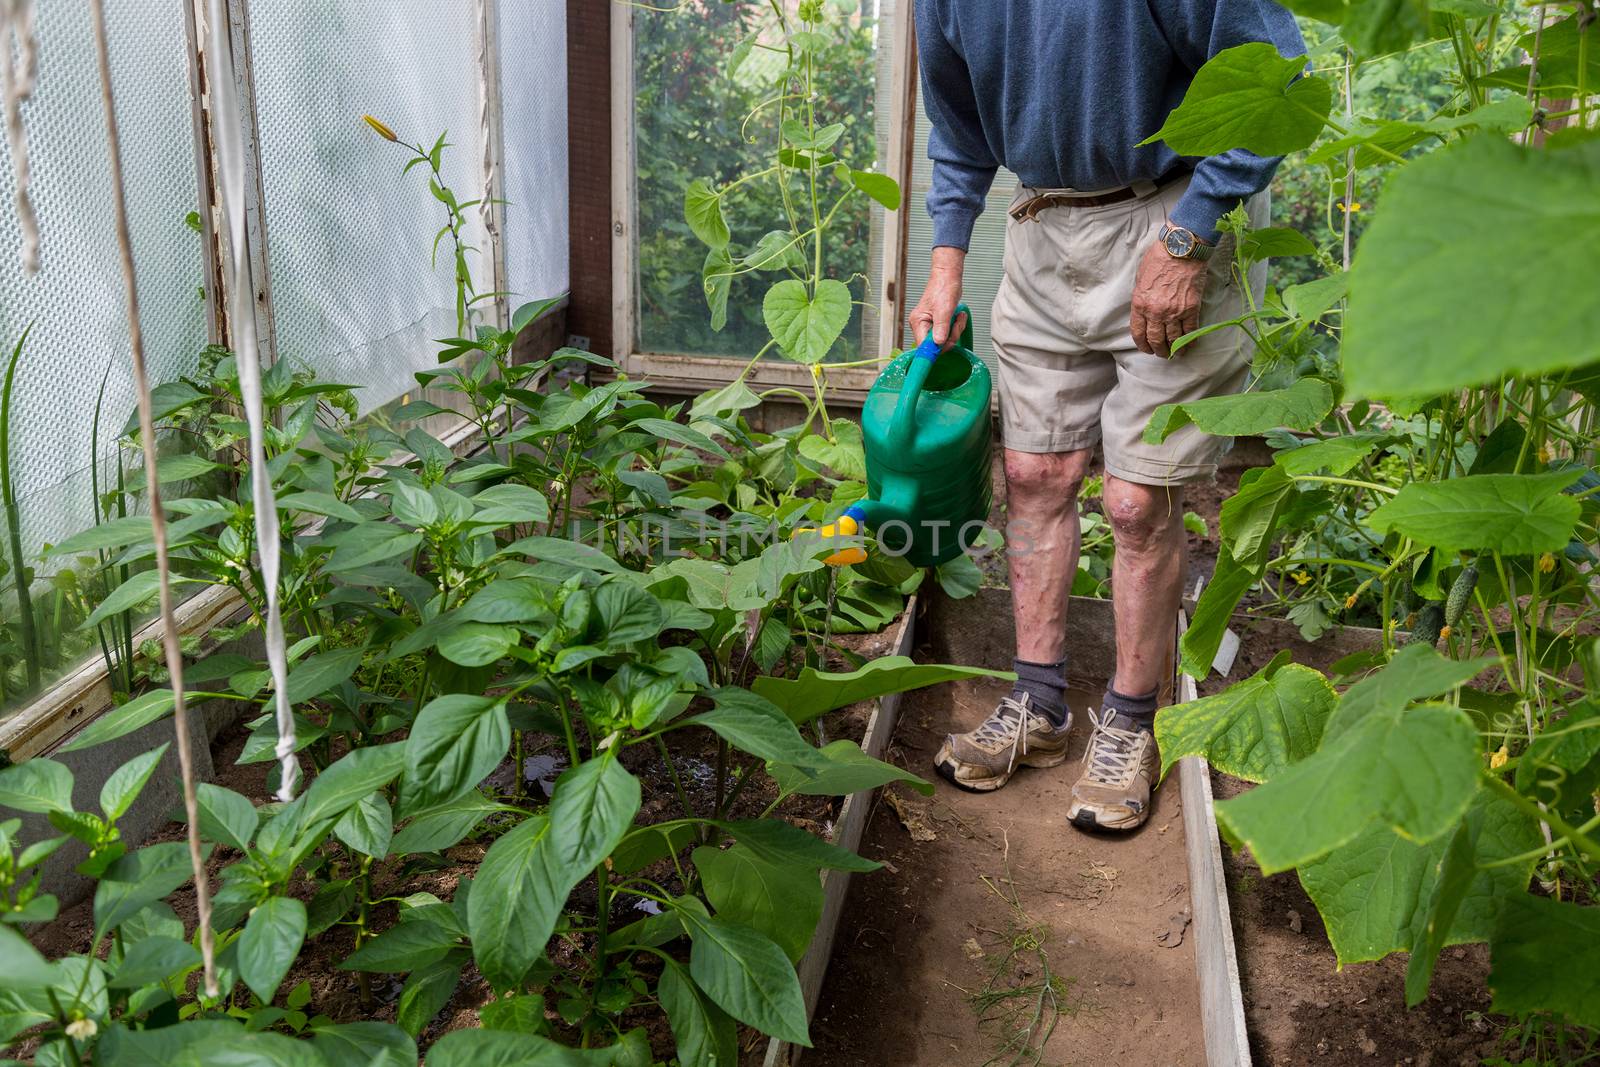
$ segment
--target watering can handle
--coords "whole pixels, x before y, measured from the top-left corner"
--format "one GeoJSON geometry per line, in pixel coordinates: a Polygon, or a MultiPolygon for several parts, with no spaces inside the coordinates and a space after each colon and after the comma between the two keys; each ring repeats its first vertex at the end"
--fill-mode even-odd
{"type": "MultiPolygon", "coordinates": [[[[931,330],[915,350],[907,368],[889,430],[890,445],[898,452],[909,447],[914,426],[916,406],[929,374],[941,350],[931,330]]],[[[960,339],[961,346],[970,352],[973,344],[972,317],[968,305],[960,304],[952,317],[952,326],[962,315],[966,315],[966,324],[960,339]]]]}
{"type": "MultiPolygon", "coordinates": [[[[952,315],[951,327],[964,315],[966,319],[959,341],[960,346],[972,352],[974,343],[973,336],[972,317],[968,306],[963,303],[959,305],[952,315]]],[[[931,362],[937,358],[941,350],[940,345],[936,343],[931,330],[914,351],[914,357],[931,362]]]]}

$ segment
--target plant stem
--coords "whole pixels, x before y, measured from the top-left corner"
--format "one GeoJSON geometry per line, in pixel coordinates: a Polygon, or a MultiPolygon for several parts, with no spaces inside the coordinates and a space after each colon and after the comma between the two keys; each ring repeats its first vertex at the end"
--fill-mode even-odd
{"type": "Polygon", "coordinates": [[[596,942],[596,954],[597,988],[605,981],[608,967],[608,952],[609,914],[611,903],[608,860],[603,860],[596,868],[597,889],[596,942]]]}
{"type": "Polygon", "coordinates": [[[715,763],[715,797],[714,810],[722,813],[726,791],[726,780],[729,749],[727,742],[719,737],[715,763]]]}
{"type": "Polygon", "coordinates": [[[1294,481],[1343,485],[1368,490],[1389,495],[1396,495],[1400,490],[1382,484],[1341,477],[1310,475],[1293,475],[1290,480],[1294,481]]]}
{"type": "Polygon", "coordinates": [[[32,604],[29,576],[23,555],[20,528],[20,513],[16,498],[10,450],[10,422],[15,374],[22,350],[32,329],[32,323],[23,332],[13,349],[4,379],[3,391],[0,395],[0,506],[4,506],[13,568],[13,583],[18,605],[19,625],[29,693],[37,690],[41,681],[41,657],[32,604]]]}
{"type": "Polygon", "coordinates": [[[515,799],[521,798],[524,793],[525,757],[524,735],[522,730],[514,730],[513,735],[515,773],[511,796],[515,799]]]}
{"type": "MultiPolygon", "coordinates": [[[[359,951],[366,939],[371,896],[371,857],[363,857],[359,879],[359,890],[360,898],[357,916],[354,948],[359,951]]],[[[372,994],[369,974],[364,971],[358,971],[358,988],[363,1008],[370,1008],[372,1004],[372,994]]]]}
{"type": "Polygon", "coordinates": [[[1518,809],[1538,821],[1547,825],[1560,836],[1565,837],[1573,848],[1600,862],[1600,844],[1581,830],[1572,826],[1558,815],[1542,807],[1534,801],[1524,796],[1498,776],[1485,770],[1480,772],[1481,779],[1490,789],[1518,809]]]}
{"type": "Polygon", "coordinates": [[[661,735],[657,733],[654,737],[663,761],[667,769],[681,805],[687,818],[694,819],[696,815],[670,754],[661,735]]]}
{"type": "Polygon", "coordinates": [[[571,719],[571,712],[565,694],[559,694],[558,699],[570,766],[576,768],[582,761],[571,719]]]}

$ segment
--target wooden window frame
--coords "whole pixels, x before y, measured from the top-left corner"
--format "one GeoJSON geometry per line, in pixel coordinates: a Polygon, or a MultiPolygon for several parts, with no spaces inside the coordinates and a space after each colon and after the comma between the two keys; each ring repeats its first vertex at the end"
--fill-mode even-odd
{"type": "MultiPolygon", "coordinates": [[[[634,103],[634,55],[636,8],[608,3],[604,14],[587,7],[586,0],[569,0],[569,126],[573,131],[609,127],[609,154],[601,170],[595,145],[575,146],[571,162],[571,228],[573,243],[573,341],[588,340],[592,350],[611,356],[628,375],[648,381],[664,392],[692,394],[725,385],[742,364],[739,358],[641,350],[637,343],[634,230],[636,217],[634,103]],[[609,242],[608,269],[602,269],[599,245],[603,235],[609,242]],[[601,234],[600,198],[607,198],[605,234],[601,234]],[[603,65],[605,93],[593,91],[603,65]],[[604,293],[580,290],[580,283],[604,289],[604,293]]],[[[890,134],[884,153],[886,169],[907,188],[914,142],[916,97],[915,48],[911,0],[902,0],[880,39],[893,49],[890,134]]],[[[887,354],[903,347],[905,341],[907,228],[902,209],[884,212],[881,263],[883,290],[875,295],[879,304],[878,352],[887,354]]],[[[762,360],[746,379],[756,388],[810,388],[811,368],[783,360],[762,360]]],[[[848,405],[860,405],[878,372],[872,367],[840,369],[829,373],[829,397],[848,405]]]]}

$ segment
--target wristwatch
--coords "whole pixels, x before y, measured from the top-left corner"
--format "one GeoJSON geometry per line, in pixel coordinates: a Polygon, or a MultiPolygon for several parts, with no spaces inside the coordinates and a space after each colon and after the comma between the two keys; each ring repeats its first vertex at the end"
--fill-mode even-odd
{"type": "Polygon", "coordinates": [[[1183,227],[1164,222],[1159,234],[1160,240],[1165,251],[1174,258],[1201,261],[1209,260],[1214,251],[1214,246],[1200,240],[1193,232],[1183,227]]]}

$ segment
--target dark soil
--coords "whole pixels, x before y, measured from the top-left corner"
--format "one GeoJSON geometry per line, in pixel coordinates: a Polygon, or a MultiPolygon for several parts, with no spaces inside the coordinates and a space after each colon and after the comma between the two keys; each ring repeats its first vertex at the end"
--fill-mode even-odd
{"type": "MultiPolygon", "coordinates": [[[[1376,1064],[1477,1067],[1483,1058],[1495,1054],[1502,1023],[1488,1016],[1488,953],[1482,944],[1447,949],[1437,964],[1429,997],[1413,1011],[1405,1008],[1404,987],[1407,958],[1404,954],[1340,970],[1315,907],[1292,872],[1263,878],[1249,856],[1223,847],[1253,1057],[1257,1064],[1273,1067],[1313,1063],[1339,1067],[1376,1064]]],[[[1219,799],[1238,794],[1249,786],[1216,773],[1212,783],[1219,799]]]]}
{"type": "MultiPolygon", "coordinates": [[[[280,987],[280,998],[303,981],[311,986],[310,1012],[341,1022],[360,1020],[395,1021],[404,976],[372,975],[365,991],[354,974],[336,968],[354,950],[354,927],[340,924],[308,942],[280,987]]],[[[494,837],[482,829],[431,864],[415,856],[374,866],[373,900],[429,892],[448,903],[462,879],[473,877],[494,837]]],[[[682,731],[665,736],[690,802],[700,811],[712,810],[715,793],[715,739],[703,731],[682,731]]],[[[222,733],[213,746],[216,783],[244,795],[258,806],[274,800],[267,779],[271,763],[236,763],[247,737],[246,728],[237,724],[222,733]]],[[[665,764],[653,747],[639,745],[624,751],[622,763],[642,781],[643,801],[637,823],[646,824],[681,817],[680,802],[665,764]]],[[[469,962],[450,1001],[418,1038],[421,1049],[451,1030],[479,1026],[478,1011],[494,994],[469,962]]],[[[90,951],[93,940],[93,904],[85,899],[30,935],[34,944],[49,958],[90,951]]],[[[530,809],[542,805],[567,762],[563,740],[529,733],[525,738],[525,795],[530,809]]],[[[831,838],[842,798],[792,796],[775,814],[823,838],[831,838]]],[[[876,702],[863,702],[832,712],[817,723],[828,739],[862,738],[876,702]]],[[[838,636],[835,640],[856,657],[868,660],[891,654],[899,621],[879,633],[838,636]]],[[[757,773],[738,797],[730,818],[757,818],[777,794],[770,777],[757,773]]],[[[666,1060],[676,1047],[663,1015],[649,1006],[632,1011],[622,1027],[646,1026],[658,1056],[666,1060]]],[[[197,921],[193,891],[185,886],[167,900],[192,933],[197,921]]],[[[516,776],[515,762],[509,758],[485,782],[499,794],[508,795],[516,776]]],[[[739,1040],[749,1063],[759,1063],[768,1039],[744,1027],[739,1040]]],[[[580,965],[581,943],[552,943],[552,963],[580,965]]],[[[682,890],[671,859],[643,872],[674,891],[682,890]]],[[[379,934],[397,920],[395,904],[374,905],[370,929],[379,934]]],[[[215,889],[219,870],[240,858],[236,851],[218,847],[207,862],[215,889]]],[[[182,840],[185,832],[175,812],[175,821],[145,843],[182,840]]],[[[585,882],[575,893],[571,905],[578,910],[595,905],[593,887],[585,882]]],[[[318,883],[306,879],[291,887],[292,894],[309,903],[318,883]]],[[[837,670],[854,669],[844,656],[832,652],[827,667],[837,670]]],[[[617,922],[632,922],[646,913],[618,913],[617,922]]],[[[551,1010],[546,1014],[560,1035],[561,1023],[551,1010]]],[[[32,1045],[18,1044],[12,1052],[29,1053],[32,1045]]]]}

